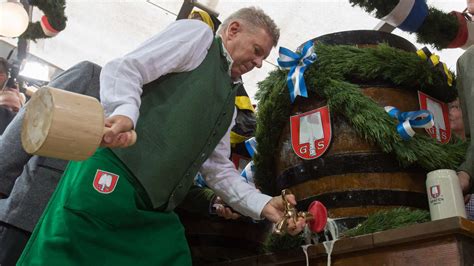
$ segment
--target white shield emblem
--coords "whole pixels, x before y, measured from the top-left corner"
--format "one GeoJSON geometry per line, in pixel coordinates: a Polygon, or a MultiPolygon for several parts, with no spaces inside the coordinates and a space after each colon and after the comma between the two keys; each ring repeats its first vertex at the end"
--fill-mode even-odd
{"type": "Polygon", "coordinates": [[[449,109],[447,104],[432,97],[418,90],[420,109],[427,110],[431,112],[433,116],[434,126],[426,130],[431,137],[437,139],[440,143],[445,143],[449,142],[451,135],[451,131],[449,121],[449,109]]]}
{"type": "Polygon", "coordinates": [[[119,175],[104,171],[98,169],[95,176],[93,183],[93,186],[99,193],[108,194],[113,192],[116,186],[118,181],[119,175]]]}
{"type": "Polygon", "coordinates": [[[331,140],[331,125],[328,105],[299,115],[290,117],[291,133],[291,139],[292,147],[295,152],[300,158],[308,160],[320,157],[328,148],[331,140]]]}

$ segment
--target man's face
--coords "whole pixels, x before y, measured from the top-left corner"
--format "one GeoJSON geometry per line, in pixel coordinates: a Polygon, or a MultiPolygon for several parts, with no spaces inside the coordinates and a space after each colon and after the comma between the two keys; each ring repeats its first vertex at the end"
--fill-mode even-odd
{"type": "Polygon", "coordinates": [[[449,104],[449,118],[451,129],[456,133],[462,131],[464,131],[464,126],[462,114],[462,110],[460,109],[460,105],[459,100],[456,100],[450,103],[449,104]]]}
{"type": "Polygon", "coordinates": [[[255,67],[260,68],[264,59],[266,59],[272,49],[273,41],[270,35],[262,28],[257,28],[252,31],[245,24],[235,21],[231,23],[230,22],[225,39],[226,48],[234,61],[231,71],[231,78],[237,78],[250,71],[255,67]]]}

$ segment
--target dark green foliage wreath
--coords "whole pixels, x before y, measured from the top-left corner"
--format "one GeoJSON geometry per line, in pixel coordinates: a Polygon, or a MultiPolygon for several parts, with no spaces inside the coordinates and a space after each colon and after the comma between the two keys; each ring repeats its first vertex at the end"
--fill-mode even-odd
{"type": "MultiPolygon", "coordinates": [[[[348,82],[348,80],[381,81],[410,90],[419,90],[441,100],[448,102],[455,99],[456,93],[454,86],[449,87],[440,72],[421,59],[414,53],[407,52],[384,45],[373,48],[358,48],[351,46],[332,46],[317,44],[315,50],[319,59],[307,69],[304,76],[308,90],[309,97],[319,96],[326,99],[332,115],[336,114],[344,116],[360,136],[369,142],[377,144],[384,153],[394,153],[402,166],[417,164],[428,170],[444,168],[454,169],[463,161],[467,144],[458,140],[452,140],[450,144],[441,144],[429,137],[418,133],[409,141],[402,140],[396,130],[397,121],[389,117],[382,107],[361,93],[357,85],[348,82]]],[[[257,120],[256,138],[258,145],[258,152],[255,156],[256,173],[255,178],[256,183],[264,192],[275,195],[279,194],[275,189],[276,175],[274,165],[274,156],[278,153],[277,148],[282,129],[288,121],[291,111],[291,106],[289,94],[286,84],[287,71],[275,70],[263,81],[259,83],[259,90],[256,97],[259,101],[257,120]]]]}
{"type": "MultiPolygon", "coordinates": [[[[451,41],[454,40],[458,32],[459,24],[455,16],[445,13],[435,8],[431,7],[430,6],[428,15],[416,33],[418,43],[429,44],[439,49],[447,48],[451,41]]],[[[398,3],[400,0],[348,0],[353,6],[357,5],[369,13],[373,14],[380,19],[389,14],[398,3]]]]}
{"type": "MultiPolygon", "coordinates": [[[[47,17],[50,24],[55,30],[60,31],[64,30],[66,26],[67,17],[65,15],[65,0],[29,0],[30,5],[38,7],[44,14],[47,17]]],[[[37,39],[50,38],[50,36],[47,36],[43,31],[40,22],[30,22],[27,29],[19,38],[26,39],[30,39],[34,41],[37,39]]]]}

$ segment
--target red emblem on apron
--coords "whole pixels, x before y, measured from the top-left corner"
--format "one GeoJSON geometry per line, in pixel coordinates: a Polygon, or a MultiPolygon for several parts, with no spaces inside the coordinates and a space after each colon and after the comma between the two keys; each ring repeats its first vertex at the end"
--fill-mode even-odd
{"type": "Polygon", "coordinates": [[[95,176],[93,183],[93,187],[100,193],[107,194],[113,192],[117,184],[119,177],[118,175],[109,172],[103,171],[98,169],[95,176]]]}
{"type": "Polygon", "coordinates": [[[291,141],[293,150],[300,158],[308,160],[320,157],[328,148],[331,140],[331,125],[328,105],[299,115],[290,117],[291,133],[291,141]]]}
{"type": "Polygon", "coordinates": [[[449,142],[451,136],[451,132],[449,120],[449,109],[447,104],[432,97],[422,92],[418,91],[418,93],[420,108],[431,112],[433,116],[434,126],[426,130],[431,137],[437,139],[440,143],[445,143],[449,142]]]}

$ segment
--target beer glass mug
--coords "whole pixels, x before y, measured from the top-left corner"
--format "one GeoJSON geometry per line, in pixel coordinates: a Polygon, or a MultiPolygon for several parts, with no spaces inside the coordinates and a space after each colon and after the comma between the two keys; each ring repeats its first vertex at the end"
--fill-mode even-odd
{"type": "Polygon", "coordinates": [[[459,180],[455,171],[450,169],[441,169],[432,171],[427,174],[426,185],[427,192],[431,217],[431,220],[436,220],[450,217],[459,216],[466,218],[466,214],[464,200],[459,180]]]}

